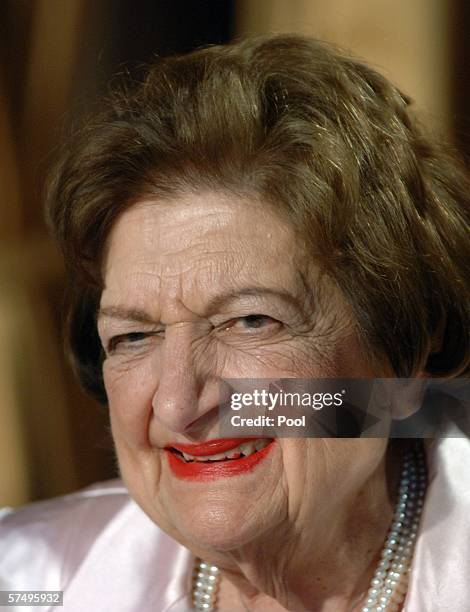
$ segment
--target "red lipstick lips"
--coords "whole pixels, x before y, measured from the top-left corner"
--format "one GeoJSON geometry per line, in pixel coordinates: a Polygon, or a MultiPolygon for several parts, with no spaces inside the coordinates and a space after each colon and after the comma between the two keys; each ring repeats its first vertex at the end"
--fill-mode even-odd
{"type": "Polygon", "coordinates": [[[236,458],[211,461],[186,461],[181,453],[186,453],[196,457],[205,457],[222,453],[226,453],[242,444],[260,438],[231,438],[227,439],[217,439],[198,444],[169,444],[165,448],[168,459],[169,466],[174,475],[180,479],[203,480],[208,480],[241,474],[252,470],[269,452],[273,446],[273,441],[263,448],[247,456],[240,456],[236,458]]]}

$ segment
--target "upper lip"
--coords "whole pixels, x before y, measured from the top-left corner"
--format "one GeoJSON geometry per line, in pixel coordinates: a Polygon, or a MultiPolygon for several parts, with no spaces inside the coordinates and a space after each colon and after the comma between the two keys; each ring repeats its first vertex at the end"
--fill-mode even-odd
{"type": "Polygon", "coordinates": [[[229,438],[209,440],[205,442],[197,444],[181,443],[170,443],[165,446],[166,449],[174,449],[195,456],[207,456],[227,452],[246,442],[259,439],[259,437],[248,437],[244,438],[229,438]]]}

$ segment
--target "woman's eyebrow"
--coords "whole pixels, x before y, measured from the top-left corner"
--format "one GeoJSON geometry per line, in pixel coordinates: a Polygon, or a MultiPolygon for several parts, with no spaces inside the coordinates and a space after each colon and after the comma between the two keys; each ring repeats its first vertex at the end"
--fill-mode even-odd
{"type": "Polygon", "coordinates": [[[97,320],[101,318],[106,317],[122,320],[138,322],[148,324],[155,324],[156,322],[146,311],[134,308],[128,308],[120,306],[100,307],[97,313],[97,320]]]}
{"type": "Polygon", "coordinates": [[[206,307],[206,310],[208,314],[214,313],[224,306],[226,306],[232,302],[245,297],[275,297],[298,308],[301,306],[300,300],[293,294],[286,290],[263,287],[251,286],[228,291],[214,297],[210,299],[206,307]]]}
{"type": "MultiPolygon", "coordinates": [[[[206,314],[212,314],[231,303],[244,297],[275,297],[285,302],[298,308],[301,306],[300,301],[293,295],[287,291],[282,289],[275,289],[263,287],[246,287],[241,289],[232,290],[222,293],[210,299],[205,308],[206,314]]],[[[147,324],[156,324],[157,322],[151,315],[144,310],[135,308],[130,308],[123,306],[107,306],[99,308],[97,315],[97,320],[107,317],[120,320],[137,322],[147,324]]]]}

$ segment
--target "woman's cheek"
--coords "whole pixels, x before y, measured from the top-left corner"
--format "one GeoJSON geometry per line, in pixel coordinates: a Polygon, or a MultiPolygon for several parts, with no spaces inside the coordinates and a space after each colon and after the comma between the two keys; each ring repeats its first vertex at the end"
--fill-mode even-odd
{"type": "Polygon", "coordinates": [[[139,448],[149,447],[148,432],[148,427],[152,414],[152,400],[155,394],[157,386],[155,373],[150,358],[131,363],[125,363],[117,358],[112,358],[105,361],[103,368],[103,376],[108,399],[112,432],[115,440],[120,439],[128,446],[139,448]]]}

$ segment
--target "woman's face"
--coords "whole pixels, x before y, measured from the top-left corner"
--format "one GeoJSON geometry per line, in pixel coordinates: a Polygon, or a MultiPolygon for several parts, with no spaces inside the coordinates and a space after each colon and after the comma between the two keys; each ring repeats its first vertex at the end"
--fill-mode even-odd
{"type": "Polygon", "coordinates": [[[110,233],[104,265],[105,283],[99,317],[99,332],[106,354],[104,373],[113,435],[122,475],[132,496],[156,523],[198,554],[216,550],[233,550],[256,541],[268,546],[308,528],[311,539],[326,541],[324,526],[345,509],[382,463],[385,449],[384,440],[276,439],[263,459],[250,470],[199,479],[182,477],[170,467],[168,446],[216,439],[220,378],[348,378],[373,376],[378,371],[369,365],[354,330],[350,311],[334,284],[319,279],[318,271],[291,228],[260,203],[208,192],[169,201],[143,200],[122,214],[110,233]]]}

